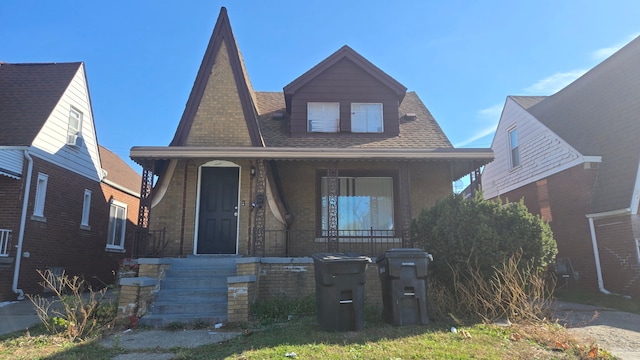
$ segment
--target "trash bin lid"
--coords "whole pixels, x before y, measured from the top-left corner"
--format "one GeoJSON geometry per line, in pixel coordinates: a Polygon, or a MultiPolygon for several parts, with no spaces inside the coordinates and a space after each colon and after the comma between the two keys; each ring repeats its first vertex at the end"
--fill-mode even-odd
{"type": "Polygon", "coordinates": [[[319,253],[311,255],[315,261],[326,263],[333,262],[372,262],[371,258],[366,256],[362,256],[356,253],[319,253]]]}
{"type": "Polygon", "coordinates": [[[408,257],[413,258],[431,258],[430,254],[419,248],[392,248],[377,257],[376,262],[380,262],[387,258],[404,258],[408,257]]]}

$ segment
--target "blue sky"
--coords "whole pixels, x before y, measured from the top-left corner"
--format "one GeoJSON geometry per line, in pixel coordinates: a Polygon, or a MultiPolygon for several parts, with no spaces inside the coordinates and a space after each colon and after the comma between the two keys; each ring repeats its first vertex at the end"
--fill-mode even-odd
{"type": "Polygon", "coordinates": [[[254,89],[261,91],[281,91],[283,87],[345,44],[351,47],[412,91],[416,91],[456,147],[489,147],[507,95],[550,95],[605,58],[640,33],[640,3],[634,0],[590,1],[586,0],[486,1],[310,1],[194,1],[66,1],[4,0],[0,11],[0,61],[12,63],[85,61],[99,142],[128,161],[129,148],[140,145],[168,145],[180,119],[221,6],[225,6],[254,89]]]}

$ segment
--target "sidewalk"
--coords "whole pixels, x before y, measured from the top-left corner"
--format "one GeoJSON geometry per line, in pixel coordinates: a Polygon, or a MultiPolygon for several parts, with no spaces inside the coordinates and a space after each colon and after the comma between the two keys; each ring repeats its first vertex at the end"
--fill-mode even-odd
{"type": "Polygon", "coordinates": [[[0,303],[0,335],[11,333],[16,331],[25,330],[40,323],[40,320],[36,314],[32,302],[27,299],[21,301],[7,302],[0,303]]]}

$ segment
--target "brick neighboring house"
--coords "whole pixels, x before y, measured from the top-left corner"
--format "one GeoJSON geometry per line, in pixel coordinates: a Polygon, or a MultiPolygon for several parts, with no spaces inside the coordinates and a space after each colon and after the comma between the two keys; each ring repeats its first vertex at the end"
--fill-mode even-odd
{"type": "Polygon", "coordinates": [[[42,292],[41,279],[35,270],[51,270],[56,273],[65,272],[70,275],[81,275],[96,285],[113,282],[119,261],[124,257],[132,242],[139,203],[139,175],[115,155],[98,146],[84,64],[80,62],[73,63],[0,64],[0,301],[24,298],[24,294],[42,292]],[[128,215],[120,221],[110,221],[111,198],[114,204],[126,204],[128,215]],[[122,242],[125,231],[131,232],[129,244],[122,242]],[[109,231],[110,223],[116,231],[109,231]]]}
{"type": "Polygon", "coordinates": [[[640,220],[638,216],[640,197],[640,66],[640,38],[636,38],[623,48],[563,89],[550,97],[512,96],[507,98],[492,146],[496,159],[485,167],[481,178],[485,198],[500,198],[516,201],[522,198],[531,211],[539,214],[551,224],[559,249],[558,258],[569,259],[575,273],[570,281],[580,286],[600,291],[640,296],[640,220]]]}

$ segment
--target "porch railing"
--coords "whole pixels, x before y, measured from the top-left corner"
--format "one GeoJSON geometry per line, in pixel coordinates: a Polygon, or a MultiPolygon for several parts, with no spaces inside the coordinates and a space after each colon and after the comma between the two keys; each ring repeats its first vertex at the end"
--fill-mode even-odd
{"type": "Polygon", "coordinates": [[[329,237],[326,231],[308,230],[265,230],[264,251],[254,255],[261,256],[280,256],[284,257],[307,256],[317,253],[328,252],[352,252],[369,256],[377,256],[392,248],[412,247],[407,230],[370,230],[339,230],[337,240],[334,244],[329,241],[329,237]]]}
{"type": "Polygon", "coordinates": [[[11,235],[11,230],[7,229],[0,229],[0,256],[4,257],[8,256],[9,247],[9,243],[11,235]]]}
{"type": "Polygon", "coordinates": [[[132,252],[132,258],[157,257],[163,257],[165,249],[167,245],[167,240],[165,234],[167,229],[163,228],[159,230],[149,230],[143,229],[136,232],[136,237],[132,252]]]}

